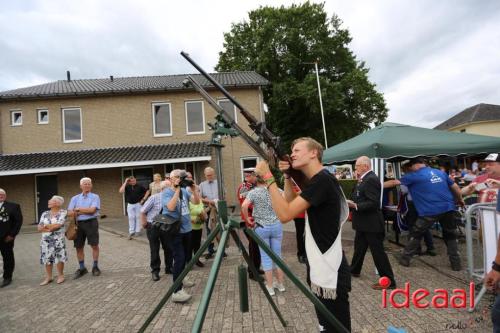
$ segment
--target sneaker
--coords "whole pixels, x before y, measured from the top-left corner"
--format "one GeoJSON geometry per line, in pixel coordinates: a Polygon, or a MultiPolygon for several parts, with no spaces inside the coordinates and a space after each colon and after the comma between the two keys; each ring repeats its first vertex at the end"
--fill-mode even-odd
{"type": "Polygon", "coordinates": [[[286,289],[283,283],[274,282],[273,284],[273,288],[279,289],[277,290],[281,292],[287,291],[286,290],[286,289]]]}
{"type": "Polygon", "coordinates": [[[195,284],[195,283],[187,278],[184,278],[183,283],[182,281],[183,286],[189,288],[189,287],[193,287],[195,284]]]}
{"type": "Polygon", "coordinates": [[[73,279],[77,279],[83,276],[88,273],[88,270],[85,268],[81,269],[77,269],[74,275],[73,279]]]}
{"type": "Polygon", "coordinates": [[[130,235],[129,233],[128,239],[131,240],[132,240],[134,235],[136,234],[132,233],[130,235]]]}
{"type": "Polygon", "coordinates": [[[272,287],[270,287],[266,285],[266,288],[270,296],[274,296],[275,294],[274,288],[272,287]]]}
{"type": "Polygon", "coordinates": [[[184,303],[190,300],[192,296],[187,293],[182,289],[172,295],[172,301],[176,303],[184,303]]]}
{"type": "Polygon", "coordinates": [[[101,272],[99,268],[96,266],[97,267],[93,267],[92,270],[92,275],[95,276],[100,276],[101,272]]]}

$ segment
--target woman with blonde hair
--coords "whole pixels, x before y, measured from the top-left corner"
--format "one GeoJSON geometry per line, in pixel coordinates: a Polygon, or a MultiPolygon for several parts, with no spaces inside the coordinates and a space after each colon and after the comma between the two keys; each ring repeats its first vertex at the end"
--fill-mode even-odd
{"type": "Polygon", "coordinates": [[[63,274],[64,264],[67,260],[67,256],[65,240],[65,229],[64,225],[67,215],[67,211],[61,208],[65,200],[60,196],[54,195],[48,202],[48,206],[49,210],[42,213],[38,227],[38,231],[42,232],[42,236],[40,246],[41,251],[40,264],[45,265],[46,273],[46,278],[39,284],[42,286],[46,285],[52,282],[52,269],[54,264],[56,264],[58,274],[57,281],[58,284],[63,283],[65,279],[63,274]]]}

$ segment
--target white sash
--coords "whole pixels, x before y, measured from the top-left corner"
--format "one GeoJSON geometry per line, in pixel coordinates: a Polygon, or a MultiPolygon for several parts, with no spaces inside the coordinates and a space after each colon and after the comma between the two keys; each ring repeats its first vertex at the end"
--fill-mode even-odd
{"type": "MultiPolygon", "coordinates": [[[[306,214],[305,237],[305,246],[310,269],[311,290],[315,294],[326,299],[335,299],[337,286],[338,272],[342,259],[341,233],[342,227],[347,219],[349,210],[344,194],[341,189],[342,198],[339,221],[340,221],[340,227],[337,237],[331,247],[324,253],[321,252],[317,245],[311,232],[308,220],[308,216],[306,214]]],[[[330,221],[322,221],[322,223],[327,223],[330,221]]]]}

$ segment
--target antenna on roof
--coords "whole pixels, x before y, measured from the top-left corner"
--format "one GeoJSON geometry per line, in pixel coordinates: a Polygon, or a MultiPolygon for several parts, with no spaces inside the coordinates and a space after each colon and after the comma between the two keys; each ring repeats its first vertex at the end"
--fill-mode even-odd
{"type": "Polygon", "coordinates": [[[66,74],[67,74],[67,81],[70,82],[71,82],[71,77],[69,69],[66,74]]]}

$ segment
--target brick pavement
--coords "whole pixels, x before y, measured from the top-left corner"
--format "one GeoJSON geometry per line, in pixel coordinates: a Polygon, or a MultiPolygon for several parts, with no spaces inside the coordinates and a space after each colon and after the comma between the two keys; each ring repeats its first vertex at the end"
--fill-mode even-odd
{"type": "MultiPolygon", "coordinates": [[[[38,260],[39,233],[30,233],[34,228],[26,227],[16,241],[16,268],[13,285],[0,290],[0,332],[81,332],[85,331],[108,332],[136,332],[171,284],[171,276],[161,275],[160,282],[152,282],[149,273],[149,248],[144,235],[130,242],[126,237],[127,229],[125,219],[108,219],[101,222],[101,255],[100,264],[103,274],[99,277],[86,276],[75,281],[70,278],[77,265],[74,249],[69,245],[70,259],[66,266],[67,281],[61,285],[53,283],[44,287],[37,286],[43,277],[44,271],[38,260]]],[[[312,305],[290,282],[286,283],[287,291],[274,297],[285,319],[289,325],[284,329],[255,282],[249,280],[250,312],[241,314],[239,304],[236,268],[241,260],[235,247],[230,247],[228,251],[229,256],[222,265],[203,327],[203,332],[316,332],[317,324],[312,305]]],[[[372,290],[370,286],[376,279],[372,258],[367,254],[361,278],[353,279],[353,289],[350,295],[353,332],[386,332],[388,326],[404,327],[410,332],[480,332],[491,331],[488,306],[493,296],[486,295],[475,313],[469,314],[465,310],[445,309],[381,309],[381,292],[372,290]],[[447,325],[455,324],[469,325],[471,319],[476,321],[473,326],[458,330],[446,329],[447,325]]],[[[411,268],[401,267],[390,254],[390,260],[401,288],[405,281],[410,281],[412,291],[423,286],[429,289],[442,288],[450,290],[467,287],[465,272],[451,272],[442,242],[435,240],[440,255],[436,257],[421,257],[413,261],[411,268]]],[[[195,268],[190,274],[190,279],[196,282],[195,287],[187,289],[194,297],[188,304],[181,305],[168,302],[148,328],[148,332],[189,332],[193,322],[209,269],[208,265],[203,268],[195,268]]],[[[284,256],[291,269],[305,282],[305,267],[297,262],[295,255],[295,238],[293,224],[285,227],[284,246],[284,256]]],[[[348,257],[352,256],[352,231],[348,224],[344,231],[344,248],[348,257]]],[[[388,243],[393,252],[400,251],[397,246],[388,243]]],[[[90,250],[86,248],[87,266],[90,261],[90,250]]]]}

